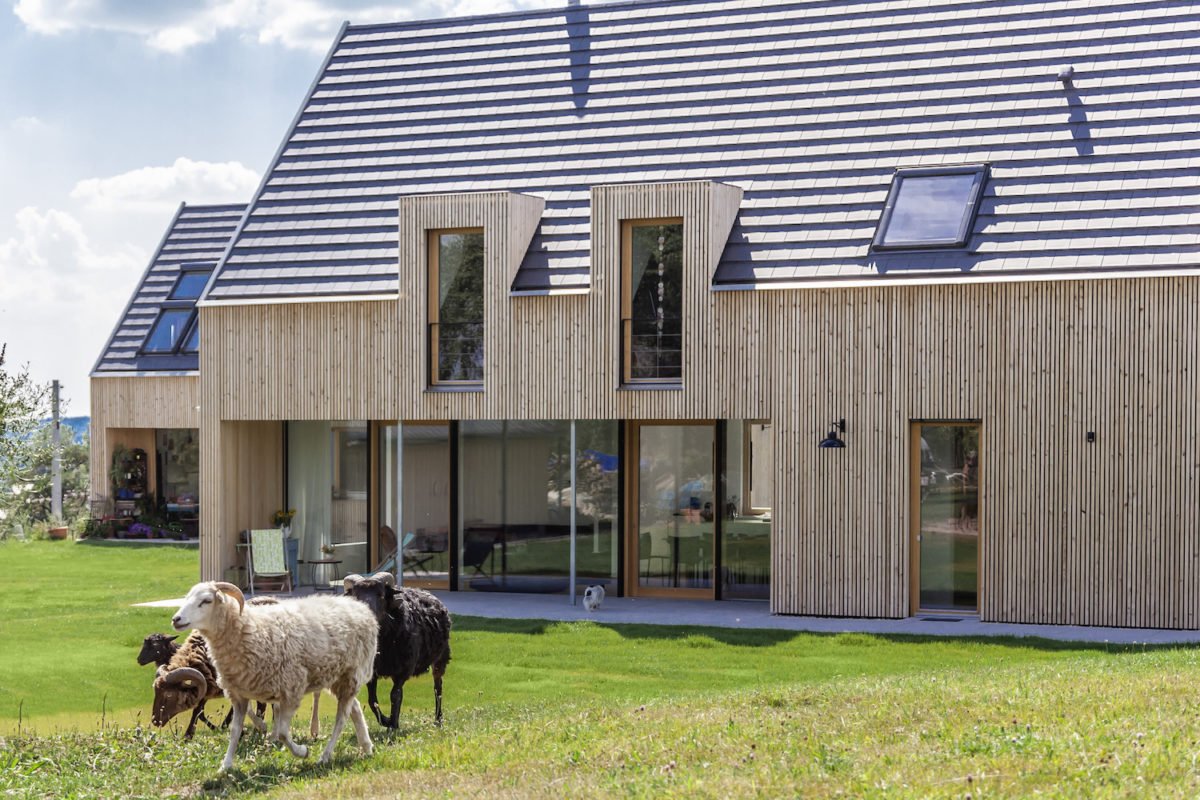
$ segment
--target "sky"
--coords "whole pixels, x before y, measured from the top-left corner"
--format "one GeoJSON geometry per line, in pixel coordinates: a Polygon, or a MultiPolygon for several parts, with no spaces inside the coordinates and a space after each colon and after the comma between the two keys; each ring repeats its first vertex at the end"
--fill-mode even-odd
{"type": "Polygon", "coordinates": [[[26,363],[35,381],[61,380],[66,416],[89,414],[88,376],[180,202],[197,203],[249,202],[343,21],[363,23],[488,13],[565,5],[565,0],[93,0],[0,0],[0,77],[0,343],[7,343],[9,369],[26,363]]]}

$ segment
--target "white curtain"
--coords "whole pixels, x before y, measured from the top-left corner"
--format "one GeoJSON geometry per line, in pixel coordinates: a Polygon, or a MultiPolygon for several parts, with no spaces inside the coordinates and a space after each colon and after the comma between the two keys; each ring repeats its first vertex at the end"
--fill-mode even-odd
{"type": "Polygon", "coordinates": [[[320,546],[331,542],[331,504],[332,468],[330,452],[331,423],[325,421],[292,421],[288,426],[288,503],[297,511],[292,523],[294,536],[299,536],[299,559],[306,560],[322,558],[320,546]]]}

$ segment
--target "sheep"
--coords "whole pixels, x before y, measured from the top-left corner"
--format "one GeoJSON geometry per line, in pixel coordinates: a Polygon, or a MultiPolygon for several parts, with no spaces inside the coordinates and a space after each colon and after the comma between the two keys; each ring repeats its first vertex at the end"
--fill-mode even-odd
{"type": "Polygon", "coordinates": [[[410,678],[423,674],[432,668],[436,707],[435,718],[438,725],[442,723],[442,684],[447,665],[451,658],[450,641],[451,618],[444,604],[429,592],[409,587],[395,588],[395,577],[389,572],[378,572],[368,578],[352,574],[344,580],[345,593],[366,604],[380,623],[379,650],[375,657],[373,674],[367,685],[369,706],[382,726],[393,729],[397,727],[403,696],[403,685],[410,678]],[[378,703],[376,687],[378,679],[384,677],[393,680],[390,715],[385,718],[378,703]]]}
{"type": "MultiPolygon", "coordinates": [[[[192,715],[184,735],[185,740],[193,737],[197,721],[201,721],[214,731],[216,727],[204,713],[206,702],[225,697],[217,681],[217,673],[208,655],[206,643],[200,633],[194,633],[180,646],[176,646],[176,655],[165,664],[158,666],[153,686],[154,698],[152,709],[152,723],[157,727],[163,727],[174,717],[186,710],[192,710],[192,715]]],[[[267,732],[263,721],[266,703],[258,702],[256,712],[247,712],[252,724],[261,732],[267,732]]],[[[315,738],[319,732],[319,693],[314,693],[312,714],[310,724],[310,735],[315,738]]],[[[220,725],[226,728],[231,722],[232,708],[220,725]]]]}
{"type": "Polygon", "coordinates": [[[271,737],[282,741],[295,757],[305,758],[309,750],[291,739],[290,723],[304,695],[327,687],[339,701],[331,736],[318,761],[328,763],[348,716],[352,720],[360,750],[368,757],[374,750],[356,693],[370,678],[378,637],[378,625],[368,609],[346,597],[312,596],[267,606],[246,605],[241,589],[228,582],[201,582],[192,587],[171,623],[177,632],[191,627],[203,634],[221,686],[233,707],[229,745],[219,770],[230,771],[250,699],[276,704],[271,737]]]}
{"type": "Polygon", "coordinates": [[[160,633],[153,633],[146,636],[143,641],[142,646],[137,658],[137,662],[140,666],[144,666],[152,662],[159,666],[164,666],[181,646],[174,641],[178,636],[170,636],[160,633]]]}

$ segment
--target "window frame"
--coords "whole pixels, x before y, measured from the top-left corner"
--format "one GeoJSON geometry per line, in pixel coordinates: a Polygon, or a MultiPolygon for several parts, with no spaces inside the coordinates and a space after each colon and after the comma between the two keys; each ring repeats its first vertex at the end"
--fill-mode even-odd
{"type": "Polygon", "coordinates": [[[635,288],[632,284],[632,262],[633,232],[634,228],[674,225],[681,226],[681,269],[680,290],[682,299],[684,278],[686,274],[683,262],[682,242],[686,237],[686,223],[684,217],[673,217],[620,219],[621,250],[620,315],[618,326],[620,339],[619,348],[621,360],[620,371],[622,387],[680,387],[683,382],[683,359],[682,355],[683,321],[682,316],[680,323],[680,376],[676,378],[634,378],[632,374],[632,336],[625,333],[625,322],[632,319],[635,288]]]}
{"type": "Polygon", "coordinates": [[[160,304],[154,319],[138,350],[138,356],[158,357],[199,354],[199,340],[195,350],[187,349],[187,343],[199,324],[197,304],[203,294],[203,290],[194,298],[183,298],[171,299],[186,276],[201,273],[206,274],[206,285],[214,270],[213,266],[197,264],[185,264],[180,266],[179,271],[171,285],[166,297],[160,304]],[[184,319],[180,335],[169,349],[148,349],[148,343],[165,313],[174,311],[185,311],[189,312],[184,319]]]}
{"type": "MultiPolygon", "coordinates": [[[[435,327],[440,325],[440,283],[439,276],[440,238],[446,235],[477,234],[484,237],[484,255],[486,271],[486,229],[480,226],[469,226],[465,227],[439,228],[426,230],[426,279],[426,300],[427,324],[426,331],[428,368],[427,373],[429,387],[435,389],[441,388],[482,390],[485,379],[473,380],[451,380],[441,379],[438,374],[439,340],[434,331],[435,327]]],[[[481,320],[485,337],[487,328],[486,319],[481,320]]],[[[486,365],[486,346],[484,352],[484,364],[486,365]]],[[[486,281],[484,301],[486,305],[486,281]]]]}
{"type": "Polygon", "coordinates": [[[911,168],[900,168],[894,172],[884,207],[879,217],[870,249],[875,252],[956,249],[964,248],[969,244],[990,174],[990,163],[969,165],[911,168]],[[979,179],[967,201],[956,238],[916,242],[912,241],[888,244],[884,241],[894,213],[901,188],[905,179],[951,176],[958,175],[978,175],[979,179]]]}
{"type": "Polygon", "coordinates": [[[188,301],[172,301],[168,303],[164,302],[158,309],[154,319],[139,349],[139,356],[170,356],[178,354],[191,331],[196,315],[194,304],[189,308],[188,301]],[[166,313],[184,311],[185,316],[180,328],[181,333],[169,349],[149,349],[148,345],[163,318],[166,313]]]}
{"type": "Polygon", "coordinates": [[[772,423],[771,419],[752,419],[743,421],[742,502],[742,512],[749,515],[756,516],[772,513],[774,498],[770,499],[773,505],[764,507],[752,505],[754,451],[751,432],[753,426],[761,426],[770,430],[772,423]]]}

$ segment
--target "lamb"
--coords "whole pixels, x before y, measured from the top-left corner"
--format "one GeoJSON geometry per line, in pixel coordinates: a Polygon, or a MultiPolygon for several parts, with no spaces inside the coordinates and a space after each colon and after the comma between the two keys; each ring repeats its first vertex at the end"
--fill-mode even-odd
{"type": "Polygon", "coordinates": [[[389,572],[378,572],[368,578],[357,575],[348,576],[344,581],[345,593],[365,603],[379,622],[379,649],[375,656],[373,674],[367,685],[369,706],[382,726],[393,729],[397,727],[403,696],[403,685],[410,678],[423,674],[432,668],[435,696],[437,725],[442,723],[442,684],[447,665],[451,658],[450,641],[451,618],[444,604],[429,592],[409,587],[395,588],[395,577],[389,572]],[[392,678],[391,713],[385,718],[378,703],[376,687],[378,678],[392,678]]]}
{"type": "Polygon", "coordinates": [[[293,755],[304,759],[309,749],[292,741],[289,725],[304,695],[327,687],[339,701],[333,730],[319,760],[322,764],[331,761],[334,747],[348,717],[352,720],[360,750],[369,756],[374,750],[356,693],[370,679],[378,638],[378,623],[367,608],[347,597],[313,596],[265,606],[247,605],[240,589],[228,582],[204,582],[194,585],[171,622],[178,632],[191,627],[203,634],[221,686],[233,707],[229,745],[219,770],[230,771],[250,699],[275,704],[272,738],[283,741],[293,755]]]}

